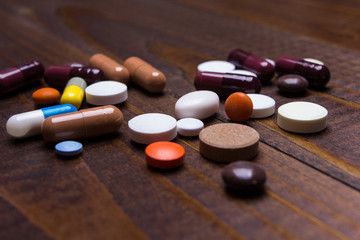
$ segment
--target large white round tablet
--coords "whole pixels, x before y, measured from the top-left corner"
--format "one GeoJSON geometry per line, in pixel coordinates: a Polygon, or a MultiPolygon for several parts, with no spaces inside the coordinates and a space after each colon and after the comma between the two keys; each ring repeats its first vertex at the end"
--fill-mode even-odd
{"type": "Polygon", "coordinates": [[[204,127],[204,123],[201,120],[193,118],[184,118],[177,121],[177,131],[179,135],[185,136],[189,137],[198,136],[200,132],[204,127]]]}
{"type": "Polygon", "coordinates": [[[278,108],[277,122],[279,127],[287,131],[297,133],[313,133],[321,131],[325,129],[327,124],[327,117],[328,113],[327,109],[317,104],[309,102],[298,101],[296,102],[291,102],[283,105],[278,108]]]}
{"type": "Polygon", "coordinates": [[[275,112],[275,100],[272,98],[268,96],[261,94],[247,94],[250,98],[252,100],[253,106],[253,112],[250,118],[265,118],[270,116],[274,114],[275,112]]]}
{"type": "Polygon", "coordinates": [[[199,72],[215,72],[224,73],[235,69],[235,65],[229,62],[220,60],[214,60],[210,61],[207,61],[200,64],[199,64],[197,68],[199,72]]]}
{"type": "Polygon", "coordinates": [[[173,139],[177,136],[177,123],[176,119],[171,116],[165,114],[157,113],[148,113],[139,115],[131,119],[128,123],[130,139],[135,142],[143,144],[150,144],[154,142],[161,141],[169,141],[173,139]]]}
{"type": "Polygon", "coordinates": [[[175,114],[177,119],[186,118],[194,118],[202,120],[211,116],[216,113],[219,107],[220,102],[219,98],[217,94],[211,91],[205,90],[199,90],[201,91],[196,91],[188,93],[179,98],[175,105],[175,114]]]}
{"type": "Polygon", "coordinates": [[[236,69],[237,70],[233,70],[226,73],[242,74],[240,75],[252,76],[256,77],[258,76],[254,73],[250,71],[246,70],[242,70],[236,69]]]}
{"type": "Polygon", "coordinates": [[[111,105],[118,104],[127,100],[128,95],[127,92],[127,87],[125,84],[115,81],[100,81],[90,85],[85,89],[86,99],[87,102],[93,105],[98,105],[96,106],[105,105],[111,105]]]}

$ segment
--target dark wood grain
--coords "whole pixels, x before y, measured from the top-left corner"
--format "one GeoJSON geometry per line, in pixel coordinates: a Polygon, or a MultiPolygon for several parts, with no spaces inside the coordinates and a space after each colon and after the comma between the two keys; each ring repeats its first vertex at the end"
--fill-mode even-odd
{"type": "MultiPolygon", "coordinates": [[[[84,152],[77,158],[65,160],[55,155],[52,145],[45,144],[40,136],[16,141],[6,134],[5,123],[14,114],[36,109],[30,97],[35,90],[46,85],[42,82],[0,99],[0,149],[0,239],[360,239],[360,88],[359,1],[306,0],[246,1],[190,1],[186,0],[154,1],[139,0],[135,1],[31,1],[0,1],[0,67],[3,69],[30,59],[40,59],[46,66],[74,62],[86,63],[92,54],[102,52],[121,62],[131,55],[141,57],[162,71],[169,79],[163,95],[151,95],[130,83],[127,102],[118,106],[124,114],[125,122],[118,134],[83,140],[84,152]],[[127,120],[142,113],[157,112],[173,115],[175,101],[184,94],[194,90],[193,82],[197,64],[210,59],[226,59],[227,53],[238,46],[258,55],[274,59],[282,55],[317,58],[325,61],[331,71],[331,80],[324,91],[309,90],[306,94],[294,97],[281,95],[274,84],[263,86],[262,93],[273,97],[279,106],[290,101],[301,100],[319,103],[329,110],[328,126],[325,131],[315,134],[291,134],[278,128],[275,116],[259,120],[250,120],[245,123],[258,131],[261,137],[260,152],[254,161],[266,170],[268,178],[264,192],[256,195],[243,195],[226,192],[220,174],[224,165],[208,161],[199,154],[198,138],[178,137],[174,140],[186,149],[185,166],[173,171],[157,171],[146,166],[144,158],[144,146],[131,142],[128,136],[127,120]]],[[[205,121],[206,125],[229,121],[225,115],[223,101],[218,113],[205,121]]],[[[83,108],[91,107],[84,103],[83,108]]]]}

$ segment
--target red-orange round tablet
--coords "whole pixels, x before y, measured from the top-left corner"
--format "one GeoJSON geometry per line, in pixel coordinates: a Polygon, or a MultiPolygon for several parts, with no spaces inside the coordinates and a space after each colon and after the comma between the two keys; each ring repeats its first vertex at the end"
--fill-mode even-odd
{"type": "Polygon", "coordinates": [[[157,168],[164,169],[168,169],[177,167],[183,164],[185,151],[183,147],[177,143],[165,141],[160,141],[151,144],[147,146],[145,150],[146,158],[146,162],[151,166],[157,168]]]}
{"type": "Polygon", "coordinates": [[[53,88],[48,88],[42,88],[38,90],[33,93],[32,98],[35,103],[39,105],[47,105],[57,103],[60,97],[60,95],[59,91],[53,88]]]}
{"type": "Polygon", "coordinates": [[[240,92],[235,92],[228,97],[225,102],[225,111],[228,117],[233,121],[237,122],[241,122],[245,121],[249,119],[253,111],[253,104],[251,99],[247,94],[240,92]]]}

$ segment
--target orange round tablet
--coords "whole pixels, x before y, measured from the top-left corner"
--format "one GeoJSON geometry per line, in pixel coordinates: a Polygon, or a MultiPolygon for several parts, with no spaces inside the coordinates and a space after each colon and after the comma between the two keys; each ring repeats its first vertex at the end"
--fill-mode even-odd
{"type": "Polygon", "coordinates": [[[168,169],[177,167],[183,164],[185,151],[183,147],[177,143],[165,141],[156,142],[151,144],[147,146],[145,150],[146,158],[146,162],[151,166],[157,168],[164,169],[168,169]]]}
{"type": "Polygon", "coordinates": [[[35,103],[39,105],[49,105],[58,102],[60,95],[59,91],[53,88],[41,88],[33,93],[32,98],[35,103]]]}
{"type": "Polygon", "coordinates": [[[228,97],[225,102],[225,111],[228,117],[233,121],[237,122],[241,122],[245,121],[249,119],[253,111],[253,104],[251,99],[247,94],[240,92],[235,92],[228,97]]]}

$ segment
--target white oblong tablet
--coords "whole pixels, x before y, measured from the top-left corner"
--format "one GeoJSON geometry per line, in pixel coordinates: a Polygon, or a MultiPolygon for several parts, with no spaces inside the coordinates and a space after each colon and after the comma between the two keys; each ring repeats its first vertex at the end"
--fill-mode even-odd
{"type": "Polygon", "coordinates": [[[224,73],[235,69],[235,65],[229,62],[220,60],[214,60],[210,61],[207,61],[200,64],[199,64],[197,68],[199,72],[215,72],[224,73]]]}
{"type": "Polygon", "coordinates": [[[196,91],[188,93],[179,98],[175,105],[175,114],[177,119],[186,118],[194,118],[202,120],[211,116],[216,113],[219,107],[220,102],[219,98],[217,94],[211,91],[205,90],[199,90],[201,91],[196,91]]]}
{"type": "Polygon", "coordinates": [[[100,106],[101,105],[113,105],[118,104],[127,100],[128,95],[127,92],[127,87],[125,84],[115,81],[101,81],[92,84],[88,86],[85,90],[86,97],[86,101],[91,104],[94,105],[100,106]]]}
{"type": "Polygon", "coordinates": [[[257,77],[258,76],[254,73],[250,71],[246,70],[240,70],[236,69],[238,70],[233,70],[226,73],[232,73],[244,75],[257,77]]]}
{"type": "Polygon", "coordinates": [[[316,59],[310,58],[303,58],[303,60],[309,62],[321,65],[323,65],[325,64],[321,61],[316,59]]]}
{"type": "Polygon", "coordinates": [[[135,142],[143,144],[150,144],[154,142],[161,141],[169,141],[173,139],[177,136],[177,123],[176,119],[169,115],[158,113],[147,113],[145,114],[139,115],[133,118],[128,122],[130,139],[135,142]]]}
{"type": "Polygon", "coordinates": [[[325,129],[327,124],[327,117],[328,113],[327,109],[317,104],[309,102],[298,101],[296,102],[291,102],[283,105],[278,108],[277,123],[279,127],[287,131],[297,133],[313,133],[321,131],[325,129]]]}
{"type": "Polygon", "coordinates": [[[189,137],[198,136],[200,132],[204,127],[204,123],[200,120],[195,118],[184,118],[177,121],[177,133],[180,135],[189,137]]]}
{"type": "Polygon", "coordinates": [[[261,94],[246,94],[249,96],[253,103],[253,112],[250,118],[265,118],[270,116],[274,114],[275,112],[275,100],[272,98],[268,96],[261,94]]]}

